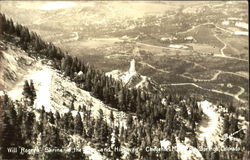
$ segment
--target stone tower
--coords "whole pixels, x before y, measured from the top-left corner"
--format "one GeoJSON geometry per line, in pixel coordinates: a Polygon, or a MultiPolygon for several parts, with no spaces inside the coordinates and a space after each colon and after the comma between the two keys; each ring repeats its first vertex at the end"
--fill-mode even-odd
{"type": "Polygon", "coordinates": [[[130,63],[129,73],[132,74],[136,73],[135,66],[135,60],[133,58],[130,63]]]}

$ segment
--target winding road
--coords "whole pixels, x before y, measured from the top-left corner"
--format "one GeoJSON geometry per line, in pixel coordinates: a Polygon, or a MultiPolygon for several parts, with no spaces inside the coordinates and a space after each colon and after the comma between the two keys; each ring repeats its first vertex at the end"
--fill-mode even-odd
{"type": "Polygon", "coordinates": [[[238,86],[240,89],[240,91],[235,94],[230,93],[217,90],[213,89],[210,89],[204,88],[194,83],[173,83],[171,84],[162,84],[159,86],[176,86],[187,85],[191,85],[198,88],[212,92],[213,92],[226,95],[230,96],[234,98],[240,102],[242,103],[246,103],[247,101],[240,98],[238,97],[245,92],[245,89],[239,86],[238,86]]]}
{"type": "MultiPolygon", "coordinates": [[[[213,35],[224,45],[220,50],[220,54],[216,54],[213,56],[217,57],[221,57],[225,58],[234,59],[236,60],[248,62],[248,60],[235,57],[228,56],[224,54],[224,50],[226,49],[227,45],[224,41],[219,38],[216,34],[213,35]]],[[[208,25],[213,25],[218,29],[229,34],[233,35],[235,33],[229,30],[224,29],[218,26],[213,23],[202,23],[204,24],[200,24],[196,26],[193,26],[192,28],[182,32],[179,32],[179,34],[187,33],[201,26],[208,25]]]]}
{"type": "Polygon", "coordinates": [[[243,75],[237,73],[231,72],[226,72],[219,70],[218,71],[218,72],[214,74],[212,78],[210,79],[200,79],[196,78],[181,74],[180,76],[181,76],[188,79],[193,80],[195,82],[207,82],[217,80],[218,76],[221,74],[229,74],[241,77],[246,79],[250,79],[249,78],[243,75]]]}
{"type": "Polygon", "coordinates": [[[214,35],[224,46],[220,49],[220,53],[222,54],[216,54],[213,56],[217,57],[221,57],[231,59],[235,59],[236,60],[248,62],[248,60],[235,57],[228,56],[224,54],[224,50],[226,49],[227,45],[224,41],[222,41],[215,33],[214,35]]]}
{"type": "Polygon", "coordinates": [[[139,62],[137,62],[145,66],[147,66],[158,71],[166,73],[171,73],[168,71],[166,71],[162,69],[159,69],[145,62],[141,62],[143,61],[139,62]]]}
{"type": "MultiPolygon", "coordinates": [[[[222,54],[218,55],[216,54],[213,56],[227,58],[231,59],[235,59],[236,60],[248,62],[248,60],[235,57],[228,56],[224,54],[224,50],[226,49],[227,45],[224,41],[217,36],[217,34],[214,34],[214,35],[224,46],[220,49],[220,53],[222,54]]],[[[216,28],[217,28],[227,33],[232,34],[234,33],[230,31],[229,31],[217,26],[214,24],[216,28]]]]}
{"type": "Polygon", "coordinates": [[[222,41],[217,35],[218,34],[214,34],[215,37],[224,45],[220,50],[221,55],[222,57],[226,57],[225,53],[224,55],[224,50],[227,46],[227,44],[222,41]]]}
{"type": "MultiPolygon", "coordinates": [[[[237,94],[232,94],[227,92],[223,92],[218,90],[211,89],[207,89],[197,85],[198,84],[192,83],[179,83],[177,84],[169,84],[172,85],[192,85],[196,87],[201,89],[210,91],[218,93],[227,95],[233,97],[237,100],[244,103],[245,102],[247,102],[244,100],[239,98],[239,96],[245,92],[245,89],[239,86],[240,90],[237,94]]],[[[245,76],[237,73],[231,72],[226,72],[219,70],[215,73],[211,79],[200,79],[191,77],[184,75],[179,75],[181,76],[192,80],[195,82],[207,82],[217,80],[218,76],[221,74],[230,74],[242,77],[247,79],[249,78],[245,76]]],[[[223,45],[223,46],[220,50],[220,54],[215,54],[214,57],[220,57],[238,60],[248,62],[248,60],[243,59],[235,57],[231,57],[224,54],[224,50],[226,49],[227,45],[227,44],[214,33],[214,35],[223,45]]],[[[179,32],[180,34],[189,32],[201,26],[206,25],[213,25],[220,30],[229,34],[233,34],[233,32],[222,28],[218,26],[217,26],[213,23],[203,23],[205,24],[200,24],[196,26],[194,26],[190,29],[186,31],[182,32],[179,32]]],[[[137,62],[143,65],[151,68],[156,70],[157,71],[165,73],[171,73],[168,71],[166,71],[162,69],[157,68],[154,66],[145,62],[141,62],[137,62]]],[[[139,42],[136,42],[136,44],[145,46],[153,48],[162,49],[169,49],[169,47],[166,47],[148,44],[143,43],[139,42]]],[[[79,38],[78,33],[73,31],[74,37],[69,40],[77,41],[79,38]]],[[[205,69],[206,67],[199,65],[201,64],[193,63],[197,66],[199,66],[205,69]]]]}
{"type": "Polygon", "coordinates": [[[195,78],[185,75],[182,74],[179,76],[183,76],[182,77],[190,79],[196,82],[207,82],[216,80],[218,77],[218,76],[223,72],[219,70],[218,72],[214,74],[214,76],[210,79],[199,79],[195,78]]]}

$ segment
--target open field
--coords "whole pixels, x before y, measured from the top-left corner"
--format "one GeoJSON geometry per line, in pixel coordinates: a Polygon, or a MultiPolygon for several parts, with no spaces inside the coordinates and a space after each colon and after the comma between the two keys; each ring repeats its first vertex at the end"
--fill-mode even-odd
{"type": "Polygon", "coordinates": [[[206,68],[211,70],[216,69],[230,72],[234,72],[243,71],[248,72],[248,66],[247,68],[248,62],[245,62],[239,61],[232,59],[226,59],[222,57],[216,57],[204,56],[202,57],[188,57],[189,60],[199,64],[206,67],[206,68]]]}
{"type": "Polygon", "coordinates": [[[249,55],[247,54],[249,53],[248,40],[247,36],[233,36],[229,37],[225,37],[223,38],[224,42],[228,45],[227,46],[224,51],[225,54],[229,56],[245,59],[248,59],[249,55]]]}
{"type": "Polygon", "coordinates": [[[218,47],[212,46],[208,44],[204,44],[192,43],[188,43],[188,45],[192,46],[194,52],[199,52],[197,53],[205,54],[205,55],[210,53],[215,54],[220,52],[220,48],[218,47]]]}
{"type": "Polygon", "coordinates": [[[193,38],[198,42],[196,43],[207,44],[213,47],[217,47],[219,48],[223,47],[223,45],[214,35],[214,31],[212,30],[216,27],[214,25],[208,24],[206,25],[202,25],[191,31],[181,34],[181,35],[186,37],[189,36],[195,37],[193,38]]]}
{"type": "Polygon", "coordinates": [[[218,71],[216,70],[208,70],[204,69],[199,71],[194,71],[192,67],[191,70],[187,73],[184,74],[186,75],[193,78],[197,79],[201,79],[208,80],[213,78],[216,73],[217,75],[218,71]]]}

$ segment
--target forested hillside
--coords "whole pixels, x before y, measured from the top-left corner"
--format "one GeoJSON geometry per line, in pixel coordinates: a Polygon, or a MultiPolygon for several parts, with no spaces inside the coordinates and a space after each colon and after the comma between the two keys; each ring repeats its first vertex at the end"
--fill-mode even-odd
{"type": "Polygon", "coordinates": [[[111,108],[109,120],[106,119],[102,109],[98,110],[98,117],[93,117],[91,112],[92,104],[75,106],[75,100],[71,100],[71,105],[68,104],[69,112],[65,113],[58,111],[54,112],[45,112],[46,105],[41,109],[34,108],[34,101],[37,97],[35,86],[32,81],[26,81],[23,87],[23,97],[21,101],[14,101],[8,96],[6,92],[1,97],[1,122],[1,139],[0,146],[2,147],[0,157],[3,159],[58,159],[100,159],[91,157],[81,150],[87,146],[94,147],[102,159],[127,159],[131,160],[138,159],[147,160],[160,159],[167,159],[172,160],[185,159],[228,160],[245,159],[249,148],[249,134],[247,130],[242,130],[238,118],[239,116],[248,121],[248,117],[247,113],[242,113],[237,107],[230,104],[216,104],[215,107],[223,106],[228,112],[219,114],[223,121],[221,135],[226,134],[233,134],[237,132],[234,137],[238,141],[224,140],[220,140],[218,144],[213,143],[212,147],[239,147],[239,151],[219,151],[213,150],[208,145],[207,140],[199,140],[199,127],[202,121],[207,118],[198,102],[202,100],[195,97],[191,97],[161,90],[154,94],[144,89],[127,87],[123,83],[105,75],[103,71],[97,69],[81,59],[64,52],[59,48],[50,43],[45,42],[35,32],[30,32],[28,28],[12,21],[11,19],[6,19],[4,14],[0,14],[0,39],[5,45],[10,44],[22,49],[34,60],[50,60],[52,68],[64,77],[69,79],[73,83],[80,89],[89,92],[93,98],[98,99],[111,108]],[[115,118],[113,111],[122,112],[126,115],[126,127],[114,124],[115,118]],[[156,148],[166,149],[163,151],[149,151],[149,148],[156,148]],[[183,150],[172,149],[179,146],[185,146],[183,150]],[[9,152],[10,148],[14,150],[17,146],[17,152],[9,152]],[[200,148],[210,148],[204,151],[198,150],[200,148]],[[185,154],[191,148],[191,153],[185,154]],[[76,111],[78,113],[74,115],[72,111],[76,111]]]}

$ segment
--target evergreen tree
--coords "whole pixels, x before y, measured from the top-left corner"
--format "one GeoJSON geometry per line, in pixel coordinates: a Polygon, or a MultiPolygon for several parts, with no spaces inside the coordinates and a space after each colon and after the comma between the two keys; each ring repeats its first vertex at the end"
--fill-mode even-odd
{"type": "Polygon", "coordinates": [[[1,136],[2,134],[1,141],[1,154],[3,159],[12,159],[16,158],[16,153],[14,153],[8,152],[8,148],[13,147],[18,147],[15,144],[15,132],[13,127],[10,123],[10,119],[9,118],[6,114],[7,113],[4,113],[3,120],[2,132],[1,136]]]}
{"type": "Polygon", "coordinates": [[[74,133],[77,134],[82,135],[83,131],[83,124],[81,116],[79,112],[78,112],[75,118],[75,123],[74,128],[75,126],[74,133]]]}
{"type": "Polygon", "coordinates": [[[75,98],[73,98],[73,100],[71,102],[70,110],[73,111],[71,110],[75,110],[74,101],[75,103],[75,98]]]}
{"type": "Polygon", "coordinates": [[[25,98],[29,98],[32,93],[31,92],[29,84],[27,80],[26,80],[24,85],[22,94],[23,94],[25,98]]]}
{"type": "Polygon", "coordinates": [[[56,111],[55,115],[55,119],[56,127],[57,125],[60,129],[63,125],[62,124],[62,119],[60,113],[57,111],[56,111]]]}
{"type": "Polygon", "coordinates": [[[75,150],[71,150],[67,156],[66,159],[69,160],[87,160],[85,154],[81,152],[75,150]]]}
{"type": "Polygon", "coordinates": [[[181,103],[181,114],[185,119],[188,118],[188,114],[187,109],[185,104],[181,103]]]}
{"type": "Polygon", "coordinates": [[[101,109],[98,110],[99,114],[99,121],[102,121],[104,116],[103,110],[101,109]]]}
{"type": "Polygon", "coordinates": [[[250,151],[250,131],[248,127],[247,131],[247,135],[245,137],[245,141],[244,139],[245,143],[245,149],[248,151],[250,151]]]}
{"type": "Polygon", "coordinates": [[[33,105],[34,104],[34,100],[36,97],[36,91],[35,90],[33,81],[31,79],[30,84],[30,94],[31,104],[33,105]]]}
{"type": "Polygon", "coordinates": [[[114,147],[113,145],[112,150],[112,159],[115,160],[120,160],[122,156],[121,149],[121,145],[117,137],[115,137],[114,147]]]}
{"type": "Polygon", "coordinates": [[[75,133],[74,132],[74,119],[71,112],[68,112],[67,121],[68,119],[68,128],[66,128],[69,132],[71,134],[75,133]]]}
{"type": "Polygon", "coordinates": [[[133,118],[131,114],[129,114],[127,118],[127,126],[130,127],[131,127],[133,122],[133,118]]]}
{"type": "MultiPolygon", "coordinates": [[[[56,127],[52,126],[50,128],[49,134],[50,134],[49,138],[48,142],[49,140],[49,146],[52,148],[58,149],[62,149],[63,145],[62,140],[61,141],[59,131],[56,127]]],[[[52,159],[50,160],[59,159],[64,159],[63,153],[59,152],[51,152],[47,154],[47,158],[45,159],[52,159]]]]}
{"type": "Polygon", "coordinates": [[[219,152],[212,152],[211,155],[211,160],[220,160],[219,152]]]}
{"type": "Polygon", "coordinates": [[[114,117],[113,110],[111,110],[110,115],[110,120],[113,124],[114,121],[114,117]]]}
{"type": "MultiPolygon", "coordinates": [[[[32,112],[28,112],[26,118],[25,120],[24,118],[24,123],[26,132],[26,136],[27,140],[29,136],[30,137],[32,137],[33,133],[33,128],[35,120],[35,114],[32,112]]],[[[29,141],[32,141],[30,138],[29,139],[29,141]]]]}
{"type": "Polygon", "coordinates": [[[54,124],[55,124],[55,120],[54,115],[51,110],[48,115],[48,119],[49,123],[54,124]]]}

